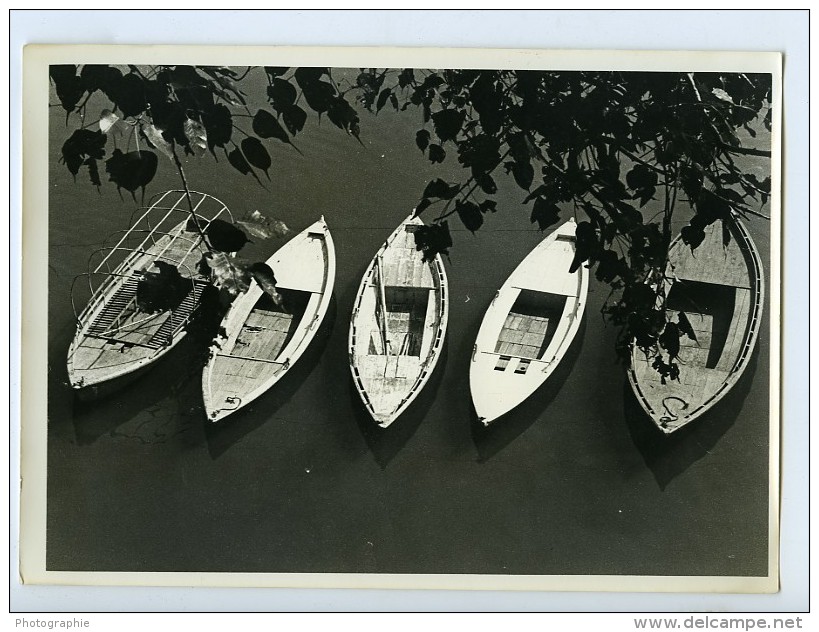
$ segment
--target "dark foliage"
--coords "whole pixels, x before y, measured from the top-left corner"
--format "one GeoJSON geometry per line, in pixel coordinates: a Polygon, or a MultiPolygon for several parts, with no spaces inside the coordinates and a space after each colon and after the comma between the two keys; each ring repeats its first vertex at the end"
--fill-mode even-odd
{"type": "MultiPolygon", "coordinates": [[[[576,252],[571,271],[585,265],[595,269],[595,277],[613,288],[603,314],[621,328],[617,350],[624,362],[630,358],[632,343],[656,356],[655,367],[665,379],[676,379],[680,335],[694,335],[683,314],[675,324],[666,313],[663,289],[674,212],[687,209],[692,217],[680,236],[693,250],[704,240],[706,228],[713,222],[756,213],[751,206],[766,204],[770,191],[770,179],[762,181],[738,167],[733,157],[744,152],[737,133],[740,127],[753,136],[754,127],[764,123],[770,130],[770,75],[701,73],[494,71],[489,70],[389,71],[363,68],[358,83],[363,88],[362,105],[376,112],[393,103],[397,110],[420,107],[425,125],[416,132],[416,145],[433,163],[442,162],[453,152],[465,170],[461,183],[429,182],[416,209],[437,225],[455,213],[470,232],[481,228],[488,203],[495,210],[496,179],[507,174],[526,193],[524,204],[532,204],[530,219],[542,232],[573,215],[578,218],[576,252]],[[663,210],[647,220],[641,210],[654,199],[663,210]],[[437,205],[438,216],[429,215],[437,205]]],[[[448,251],[450,240],[423,239],[425,256],[431,256],[439,245],[448,251]]],[[[727,244],[731,234],[725,229],[722,240],[727,244]]]]}
{"type": "Polygon", "coordinates": [[[178,268],[166,262],[158,261],[153,264],[158,271],[151,270],[144,272],[137,286],[136,300],[140,310],[150,314],[174,309],[179,306],[187,295],[192,289],[192,281],[180,275],[178,268]]]}
{"type": "MultiPolygon", "coordinates": [[[[736,73],[582,72],[462,70],[361,69],[352,88],[340,90],[328,68],[232,68],[183,66],[129,67],[60,65],[49,68],[56,95],[67,116],[75,112],[85,116],[89,97],[98,91],[111,103],[112,118],[171,158],[185,181],[176,151],[198,155],[206,149],[225,151],[229,167],[259,180],[259,170],[269,177],[273,162],[267,143],[272,140],[292,145],[312,112],[358,139],[361,122],[350,96],[372,113],[419,108],[422,122],[414,141],[433,165],[454,159],[465,169],[462,181],[453,183],[434,178],[421,193],[415,212],[429,221],[414,237],[426,260],[453,247],[447,219],[454,214],[473,233],[483,226],[485,213],[498,211],[495,196],[501,178],[509,178],[523,193],[523,204],[531,204],[530,220],[543,232],[574,215],[577,219],[577,252],[570,269],[585,265],[613,289],[603,314],[620,328],[617,351],[627,362],[633,344],[655,356],[655,367],[664,378],[675,379],[679,335],[694,335],[682,314],[675,324],[666,313],[663,289],[674,214],[683,209],[690,218],[679,237],[694,250],[704,241],[705,229],[716,221],[754,214],[770,197],[770,178],[761,179],[737,166],[736,155],[766,153],[741,147],[740,130],[753,137],[761,124],[770,129],[771,76],[736,73]],[[266,83],[267,106],[253,113],[248,110],[241,83],[254,77],[266,83]],[[657,204],[663,209],[652,216],[646,211],[657,204]]],[[[78,129],[64,142],[62,159],[74,176],[86,165],[91,183],[101,186],[97,161],[105,159],[108,139],[103,130],[78,129]]],[[[116,148],[105,163],[109,179],[132,194],[152,181],[157,169],[157,154],[144,149],[125,153],[116,148]]],[[[724,229],[723,240],[727,245],[731,234],[724,229]]]]}

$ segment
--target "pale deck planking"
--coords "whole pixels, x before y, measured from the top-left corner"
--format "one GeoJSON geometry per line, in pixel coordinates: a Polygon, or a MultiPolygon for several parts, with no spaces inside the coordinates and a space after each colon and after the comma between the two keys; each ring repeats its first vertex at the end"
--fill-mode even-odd
{"type": "Polygon", "coordinates": [[[502,355],[507,355],[533,359],[540,357],[546,341],[550,322],[554,322],[554,318],[550,318],[546,316],[535,316],[510,312],[501,331],[495,348],[495,352],[502,355]]]}
{"type": "Polygon", "coordinates": [[[735,287],[751,288],[751,281],[746,252],[740,248],[736,231],[732,230],[730,242],[724,248],[723,241],[722,221],[718,221],[706,228],[705,240],[692,252],[680,239],[669,250],[669,266],[670,274],[674,278],[735,287]]]}

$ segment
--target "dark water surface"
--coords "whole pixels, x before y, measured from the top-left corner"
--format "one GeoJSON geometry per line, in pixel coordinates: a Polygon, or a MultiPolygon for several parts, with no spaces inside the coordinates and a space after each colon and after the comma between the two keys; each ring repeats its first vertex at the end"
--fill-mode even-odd
{"type": "MultiPolygon", "coordinates": [[[[204,418],[200,386],[203,342],[192,335],[142,377],[103,400],[79,403],[67,385],[65,356],[75,328],[68,294],[72,278],[85,270],[88,257],[106,235],[125,227],[135,204],[108,182],[97,192],[81,173],[76,184],[57,159],[67,132],[60,108],[52,108],[50,168],[48,536],[46,565],[50,570],[722,575],[767,574],[768,497],[769,307],[752,364],[732,392],[706,416],[671,437],[662,436],[640,410],[614,355],[615,328],[605,325],[598,311],[609,291],[592,278],[585,321],[570,354],[547,384],[518,409],[485,431],[474,423],[467,380],[471,350],[484,311],[506,277],[540,239],[516,185],[502,182],[497,211],[474,236],[452,218],[454,245],[447,268],[451,295],[449,331],[444,354],[429,384],[405,415],[384,432],[367,416],[350,381],[346,348],[350,312],[360,278],[379,245],[411,210],[431,177],[461,178],[455,157],[433,168],[416,148],[413,137],[421,122],[415,112],[362,115],[362,146],[326,121],[312,121],[295,141],[303,155],[280,143],[268,145],[274,163],[264,187],[230,168],[225,157],[188,160],[190,187],[220,197],[238,217],[254,208],[281,219],[297,232],[324,214],[336,242],[338,262],[334,301],[319,337],[284,380],[250,407],[215,427],[204,418]]],[[[758,219],[748,224],[769,272],[769,224],[758,219]]],[[[164,163],[146,195],[179,186],[170,162],[164,163]]],[[[285,240],[250,245],[243,254],[263,260],[285,240]]]]}

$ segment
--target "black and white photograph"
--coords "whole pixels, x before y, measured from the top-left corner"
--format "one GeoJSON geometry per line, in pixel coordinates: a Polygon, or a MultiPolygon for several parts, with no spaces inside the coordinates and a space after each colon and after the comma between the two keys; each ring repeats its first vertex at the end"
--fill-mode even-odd
{"type": "Polygon", "coordinates": [[[33,72],[41,130],[37,211],[44,227],[41,330],[36,333],[46,355],[38,414],[25,418],[23,456],[42,466],[41,496],[32,521],[21,567],[24,581],[36,583],[177,584],[195,580],[211,585],[296,586],[492,587],[501,589],[774,592],[778,589],[780,194],[780,57],[775,54],[527,54],[463,55],[255,51],[249,64],[238,51],[111,48],[91,52],[64,47],[33,72]]]}

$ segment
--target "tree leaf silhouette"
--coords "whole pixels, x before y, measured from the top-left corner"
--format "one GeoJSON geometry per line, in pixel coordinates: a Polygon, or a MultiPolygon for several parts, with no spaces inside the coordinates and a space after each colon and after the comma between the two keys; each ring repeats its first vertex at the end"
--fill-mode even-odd
{"type": "Polygon", "coordinates": [[[286,143],[290,143],[290,138],[274,116],[265,110],[259,110],[253,118],[252,128],[255,134],[261,138],[274,138],[286,143]]]}
{"type": "Polygon", "coordinates": [[[430,138],[430,132],[425,129],[420,129],[416,134],[416,144],[421,151],[425,151],[429,144],[430,138]]]}
{"type": "Polygon", "coordinates": [[[276,305],[283,306],[283,299],[276,286],[276,280],[274,272],[265,262],[258,262],[253,264],[249,267],[249,271],[252,277],[264,292],[271,297],[276,305]]]}
{"type": "Polygon", "coordinates": [[[135,117],[145,111],[147,104],[145,90],[145,83],[141,77],[135,73],[130,73],[123,76],[118,80],[109,96],[120,110],[123,118],[135,117]]]}
{"type": "Polygon", "coordinates": [[[443,109],[431,115],[436,134],[440,140],[442,144],[447,141],[454,141],[460,131],[466,116],[465,112],[461,110],[451,109],[443,109]]]}
{"type": "Polygon", "coordinates": [[[474,234],[483,224],[483,215],[478,205],[470,201],[459,201],[456,205],[456,211],[464,226],[474,234]]]}
{"type": "Polygon", "coordinates": [[[102,159],[105,154],[105,148],[107,137],[103,132],[86,129],[78,129],[66,140],[62,147],[62,160],[73,176],[77,176],[80,166],[84,164],[87,159],[102,159]]]}
{"type": "Polygon", "coordinates": [[[209,222],[204,232],[206,235],[211,246],[215,249],[222,252],[232,253],[237,252],[249,241],[246,234],[239,228],[230,223],[217,218],[209,222]]]}
{"type": "Polygon", "coordinates": [[[206,131],[208,146],[212,154],[215,147],[223,147],[231,140],[233,128],[232,116],[228,107],[223,104],[213,104],[205,108],[202,114],[202,122],[206,131]]]}
{"type": "Polygon", "coordinates": [[[112,66],[96,64],[84,64],[80,72],[80,77],[85,88],[90,93],[99,90],[103,91],[110,98],[113,89],[117,84],[124,74],[117,68],[112,66]]]}
{"type": "Polygon", "coordinates": [[[272,160],[267,150],[259,139],[252,137],[247,137],[241,141],[241,149],[246,159],[252,166],[262,170],[269,177],[268,171],[272,164],[272,160]]]}
{"type": "Polygon", "coordinates": [[[63,108],[67,113],[72,112],[79,101],[85,93],[85,87],[83,82],[80,77],[76,75],[76,65],[53,65],[49,66],[49,76],[54,83],[57,96],[60,101],[63,108]]]}
{"type": "Polygon", "coordinates": [[[440,145],[436,144],[430,144],[428,150],[428,154],[429,160],[433,163],[442,163],[446,156],[446,152],[440,145]]]}
{"type": "Polygon", "coordinates": [[[228,153],[228,161],[235,169],[244,175],[252,174],[252,168],[238,148],[236,148],[228,153]]]}
{"type": "Polygon", "coordinates": [[[596,230],[591,223],[585,221],[578,224],[576,230],[575,253],[569,272],[572,273],[576,271],[582,263],[586,261],[592,256],[599,246],[596,230]]]}
{"type": "Polygon", "coordinates": [[[448,255],[448,250],[453,244],[449,229],[448,222],[445,220],[442,222],[430,225],[419,226],[414,234],[416,249],[422,252],[424,261],[431,261],[439,254],[448,255]]]}
{"type": "Polygon", "coordinates": [[[378,97],[376,104],[376,112],[379,112],[386,104],[388,100],[392,93],[392,91],[388,88],[384,88],[381,92],[378,97]]]}
{"type": "Polygon", "coordinates": [[[307,119],[307,114],[303,109],[296,105],[293,105],[286,108],[282,111],[282,118],[290,134],[295,135],[303,129],[307,119]]]}
{"type": "Polygon", "coordinates": [[[685,312],[681,311],[678,314],[678,320],[677,325],[681,333],[683,333],[696,343],[698,342],[695,332],[685,312]]]}
{"type": "Polygon", "coordinates": [[[133,197],[137,188],[142,188],[144,193],[145,186],[152,181],[158,167],[158,159],[156,154],[148,150],[143,150],[125,153],[116,148],[111,157],[106,162],[106,171],[109,175],[109,179],[119,188],[129,191],[133,197]]]}
{"type": "Polygon", "coordinates": [[[680,349],[680,344],[679,340],[680,336],[680,332],[676,323],[672,322],[667,322],[662,334],[660,335],[658,340],[661,347],[667,351],[671,359],[678,357],[680,349]]]}
{"type": "Polygon", "coordinates": [[[277,111],[281,112],[286,108],[294,104],[297,97],[297,92],[295,87],[288,81],[278,78],[274,78],[267,89],[268,98],[271,104],[277,111]]]}
{"type": "Polygon", "coordinates": [[[558,222],[560,218],[560,210],[558,206],[548,201],[545,198],[539,197],[535,199],[530,219],[532,223],[537,222],[539,230],[543,231],[547,228],[558,222]]]}
{"type": "Polygon", "coordinates": [[[191,281],[181,275],[177,267],[167,262],[159,260],[152,265],[157,271],[149,270],[143,273],[142,278],[137,282],[136,301],[139,309],[147,313],[163,312],[177,308],[192,289],[191,281]]]}
{"type": "Polygon", "coordinates": [[[452,199],[457,194],[460,189],[459,185],[451,185],[439,178],[429,182],[424,190],[423,195],[426,198],[452,199]]]}

